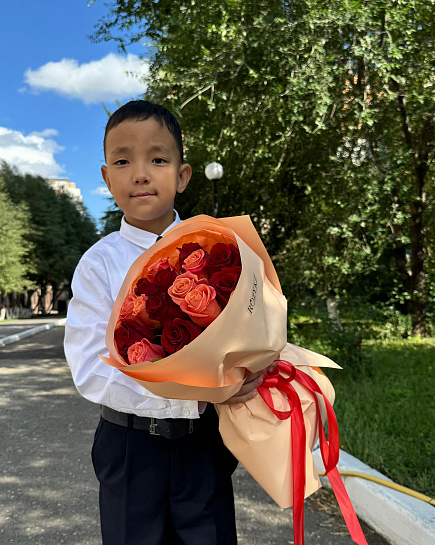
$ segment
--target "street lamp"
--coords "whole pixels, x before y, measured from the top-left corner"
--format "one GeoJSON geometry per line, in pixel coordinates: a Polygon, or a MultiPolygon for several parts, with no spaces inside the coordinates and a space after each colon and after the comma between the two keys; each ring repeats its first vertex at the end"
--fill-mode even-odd
{"type": "Polygon", "coordinates": [[[223,174],[223,168],[221,164],[213,162],[213,163],[208,164],[205,170],[205,174],[208,180],[212,181],[213,191],[213,216],[216,217],[218,216],[218,209],[217,186],[217,181],[222,178],[223,174]]]}

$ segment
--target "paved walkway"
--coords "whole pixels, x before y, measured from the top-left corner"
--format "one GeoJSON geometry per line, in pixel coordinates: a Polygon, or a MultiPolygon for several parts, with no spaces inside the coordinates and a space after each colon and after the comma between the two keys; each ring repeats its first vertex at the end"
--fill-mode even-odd
{"type": "Polygon", "coordinates": [[[23,331],[34,328],[39,326],[48,324],[56,322],[60,319],[65,317],[65,315],[50,314],[50,315],[41,317],[36,315],[37,316],[27,319],[20,319],[0,321],[0,339],[23,332],[23,331]]]}
{"type": "MultiPolygon", "coordinates": [[[[91,466],[90,453],[94,431],[99,417],[97,407],[80,397],[74,387],[63,353],[63,327],[56,327],[0,349],[0,501],[0,544],[5,545],[60,545],[101,545],[98,518],[98,486],[91,466]]],[[[239,467],[234,476],[239,539],[239,545],[285,545],[294,543],[291,525],[291,510],[280,510],[243,468],[239,467]]],[[[305,545],[352,545],[330,492],[321,490],[306,500],[305,545]]],[[[369,545],[388,545],[384,540],[364,526],[369,545]]]]}

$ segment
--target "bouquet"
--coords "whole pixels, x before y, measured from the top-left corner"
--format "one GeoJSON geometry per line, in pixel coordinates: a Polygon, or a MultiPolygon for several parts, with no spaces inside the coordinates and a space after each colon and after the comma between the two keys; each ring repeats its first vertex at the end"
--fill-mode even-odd
{"type": "Polygon", "coordinates": [[[303,545],[303,500],[321,486],[311,453],[319,436],[324,463],[352,537],[357,544],[367,544],[336,468],[339,450],[338,431],[332,407],[334,389],[319,367],[339,367],[327,358],[286,342],[287,306],[274,267],[249,217],[216,219],[205,216],[198,216],[183,222],[164,234],[162,238],[135,261],[127,274],[114,305],[106,333],[106,342],[110,355],[101,358],[155,394],[168,398],[214,402],[219,415],[219,429],[225,444],[258,482],[281,507],[293,506],[295,545],[303,545]],[[261,371],[277,359],[279,364],[258,389],[260,395],[243,405],[218,405],[239,391],[248,372],[261,371]],[[325,419],[328,423],[330,438],[329,445],[323,427],[325,419]]]}
{"type": "Polygon", "coordinates": [[[172,252],[170,256],[161,257],[145,266],[135,284],[124,300],[119,315],[119,323],[115,330],[115,348],[126,364],[135,364],[150,360],[155,361],[168,356],[180,350],[201,334],[224,310],[236,287],[241,273],[240,254],[235,241],[216,242],[214,234],[207,230],[204,234],[204,247],[197,242],[186,242],[172,252]]]}
{"type": "Polygon", "coordinates": [[[219,220],[205,216],[197,216],[174,227],[133,263],[126,276],[114,305],[106,333],[106,342],[110,355],[102,359],[136,381],[154,394],[173,399],[185,399],[221,403],[236,393],[242,385],[247,371],[256,372],[270,365],[279,355],[286,342],[286,301],[281,292],[278,278],[266,250],[248,217],[230,218],[219,220]],[[201,252],[204,266],[195,261],[198,256],[197,252],[201,252]],[[186,257],[183,249],[197,248],[186,257]]]}

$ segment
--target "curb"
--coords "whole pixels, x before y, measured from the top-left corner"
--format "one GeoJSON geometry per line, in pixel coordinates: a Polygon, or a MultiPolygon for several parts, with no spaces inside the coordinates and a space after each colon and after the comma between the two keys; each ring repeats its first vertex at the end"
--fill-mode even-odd
{"type": "Polygon", "coordinates": [[[57,326],[65,325],[66,321],[66,318],[64,318],[56,321],[32,328],[16,334],[1,338],[0,341],[0,349],[8,345],[19,341],[25,338],[32,336],[36,334],[50,329],[57,326]]]}
{"type": "MultiPolygon", "coordinates": [[[[429,504],[421,500],[362,478],[356,477],[343,476],[342,478],[357,515],[362,519],[378,533],[393,545],[435,545],[435,508],[429,504]]],[[[340,459],[337,467],[339,471],[357,471],[393,482],[380,473],[346,452],[340,449],[340,459]]],[[[319,448],[312,452],[318,472],[323,472],[324,468],[319,448]]],[[[322,484],[330,488],[329,481],[327,477],[321,477],[322,484]]]]}

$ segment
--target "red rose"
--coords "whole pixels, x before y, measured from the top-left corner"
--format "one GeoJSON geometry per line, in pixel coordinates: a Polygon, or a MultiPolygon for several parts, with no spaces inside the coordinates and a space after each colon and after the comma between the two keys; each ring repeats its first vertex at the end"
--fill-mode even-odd
{"type": "Polygon", "coordinates": [[[189,316],[184,312],[181,310],[180,306],[175,303],[170,297],[171,296],[167,295],[168,305],[167,320],[166,318],[165,323],[168,322],[172,321],[176,318],[178,318],[184,320],[189,320],[189,316]]]}
{"type": "Polygon", "coordinates": [[[127,352],[129,347],[135,343],[140,341],[144,338],[151,340],[155,340],[155,334],[152,328],[133,320],[123,320],[114,333],[114,339],[120,355],[128,362],[127,352]]]}
{"type": "Polygon", "coordinates": [[[162,346],[151,343],[145,338],[140,341],[134,344],[128,349],[128,358],[129,364],[135,364],[164,358],[166,355],[162,346]]]}
{"type": "Polygon", "coordinates": [[[210,279],[210,284],[216,289],[216,298],[221,305],[225,306],[228,302],[236,286],[241,273],[241,267],[234,267],[230,268],[224,268],[220,271],[213,274],[210,279]]]}
{"type": "Polygon", "coordinates": [[[172,322],[165,324],[162,334],[161,341],[163,347],[167,353],[172,354],[182,348],[193,340],[202,332],[201,328],[195,325],[189,320],[183,320],[176,317],[172,322]]]}
{"type": "Polygon", "coordinates": [[[184,243],[181,248],[178,248],[179,254],[179,265],[180,269],[181,269],[185,259],[188,256],[195,251],[201,249],[203,249],[199,243],[184,243]]]}
{"type": "Polygon", "coordinates": [[[239,250],[232,244],[228,245],[224,243],[217,243],[210,249],[209,262],[209,268],[210,274],[212,274],[223,268],[228,268],[240,265],[240,257],[239,250]]]}
{"type": "Polygon", "coordinates": [[[160,328],[167,322],[171,321],[175,318],[188,319],[188,316],[181,310],[179,306],[175,304],[167,293],[163,293],[158,295],[149,297],[146,302],[146,309],[151,320],[155,320],[160,323],[160,328]]]}
{"type": "Polygon", "coordinates": [[[158,295],[166,291],[165,288],[157,284],[150,282],[147,278],[142,278],[137,281],[135,289],[135,294],[138,296],[144,294],[148,297],[158,295]]]}
{"type": "Polygon", "coordinates": [[[150,318],[159,322],[165,321],[167,314],[169,303],[165,293],[160,294],[151,296],[147,298],[146,305],[146,309],[150,318]]]}
{"type": "Polygon", "coordinates": [[[154,278],[154,283],[165,291],[171,286],[177,277],[176,271],[172,268],[165,268],[167,269],[162,269],[157,272],[154,278]]]}

